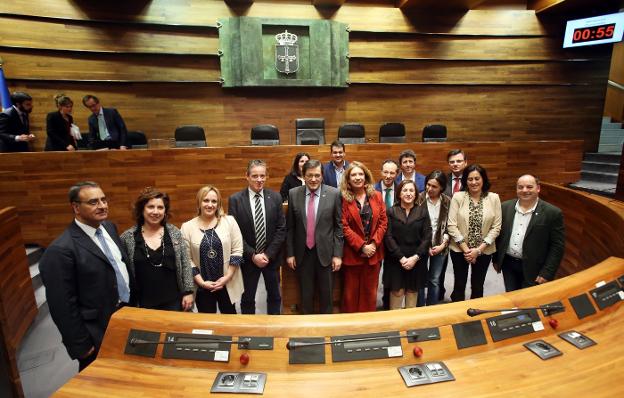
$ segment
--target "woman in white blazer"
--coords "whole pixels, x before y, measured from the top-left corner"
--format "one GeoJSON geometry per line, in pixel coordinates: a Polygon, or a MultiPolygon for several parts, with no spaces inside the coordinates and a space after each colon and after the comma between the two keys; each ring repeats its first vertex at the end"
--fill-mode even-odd
{"type": "Polygon", "coordinates": [[[495,240],[500,233],[502,216],[501,203],[498,194],[489,192],[490,184],[486,170],[477,164],[467,166],[462,175],[462,191],[456,193],[452,198],[449,211],[448,224],[448,232],[451,237],[450,254],[454,271],[454,287],[451,297],[452,301],[463,301],[465,297],[465,292],[469,268],[471,268],[471,298],[483,297],[483,288],[487,270],[492,258],[492,254],[496,252],[495,240]]]}
{"type": "Polygon", "coordinates": [[[239,302],[243,291],[243,285],[242,274],[239,269],[242,260],[243,244],[242,236],[238,225],[233,217],[225,214],[222,205],[222,199],[220,193],[216,187],[208,185],[200,188],[197,195],[198,216],[184,223],[181,228],[182,235],[188,244],[193,265],[193,272],[194,280],[198,287],[196,297],[196,304],[199,312],[216,313],[217,305],[221,313],[236,313],[234,303],[239,302]]]}

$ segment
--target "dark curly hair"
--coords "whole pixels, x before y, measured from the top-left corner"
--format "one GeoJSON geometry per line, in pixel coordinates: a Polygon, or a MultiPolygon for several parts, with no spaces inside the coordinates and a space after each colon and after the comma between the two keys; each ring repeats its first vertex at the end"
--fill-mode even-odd
{"type": "Polygon", "coordinates": [[[137,225],[142,226],[145,222],[143,215],[143,212],[146,205],[151,199],[162,199],[165,207],[165,214],[161,223],[163,226],[166,225],[167,221],[170,216],[170,199],[167,193],[162,192],[155,188],[151,187],[146,187],[141,193],[136,200],[133,207],[133,215],[137,225]]]}

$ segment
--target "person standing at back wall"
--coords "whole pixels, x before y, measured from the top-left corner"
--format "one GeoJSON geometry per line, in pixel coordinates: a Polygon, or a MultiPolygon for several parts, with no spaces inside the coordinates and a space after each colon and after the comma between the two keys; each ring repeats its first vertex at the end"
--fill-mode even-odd
{"type": "Polygon", "coordinates": [[[127,129],[124,121],[116,108],[104,108],[97,97],[93,95],[85,95],[82,100],[84,106],[91,110],[92,114],[88,119],[89,131],[89,148],[94,150],[105,149],[127,149],[127,129]]]}

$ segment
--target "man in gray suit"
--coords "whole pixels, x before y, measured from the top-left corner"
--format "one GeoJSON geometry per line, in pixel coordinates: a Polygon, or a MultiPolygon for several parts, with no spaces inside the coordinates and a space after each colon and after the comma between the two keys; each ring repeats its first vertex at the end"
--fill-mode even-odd
{"type": "Polygon", "coordinates": [[[547,282],[553,280],[564,253],[565,243],[565,235],[563,215],[560,209],[539,198],[540,186],[538,178],[528,174],[520,177],[517,181],[517,199],[508,200],[502,204],[502,224],[501,231],[496,241],[497,253],[493,260],[495,269],[503,274],[506,291],[510,291],[547,282]]]}
{"type": "Polygon", "coordinates": [[[290,268],[296,271],[300,284],[301,306],[301,313],[306,314],[313,313],[313,299],[316,285],[318,285],[320,309],[319,313],[332,313],[333,277],[332,272],[338,271],[342,265],[343,243],[343,230],[341,218],[342,208],[340,192],[335,188],[322,184],[323,179],[322,164],[317,160],[309,160],[303,165],[302,172],[306,185],[289,190],[289,194],[287,218],[287,263],[290,268]]]}

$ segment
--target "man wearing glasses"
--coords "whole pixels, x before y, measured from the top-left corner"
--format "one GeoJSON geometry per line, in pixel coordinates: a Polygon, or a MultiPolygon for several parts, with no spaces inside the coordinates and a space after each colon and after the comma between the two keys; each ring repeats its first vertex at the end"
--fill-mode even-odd
{"type": "Polygon", "coordinates": [[[121,245],[115,225],[106,220],[108,216],[108,202],[101,188],[95,182],[79,182],[69,189],[69,199],[75,218],[65,231],[48,247],[40,261],[40,270],[51,315],[61,334],[63,342],[71,358],[78,359],[80,372],[96,358],[110,317],[116,310],[133,302],[131,296],[134,286],[134,276],[130,274],[126,266],[128,262],[127,255],[121,245]]]}

